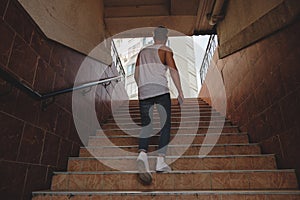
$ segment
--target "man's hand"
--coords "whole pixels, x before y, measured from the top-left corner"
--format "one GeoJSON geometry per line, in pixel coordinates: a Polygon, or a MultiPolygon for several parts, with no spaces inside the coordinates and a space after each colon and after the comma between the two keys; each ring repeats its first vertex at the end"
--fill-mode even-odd
{"type": "Polygon", "coordinates": [[[184,97],[183,93],[179,93],[178,98],[177,97],[179,105],[182,105],[184,102],[184,97]]]}

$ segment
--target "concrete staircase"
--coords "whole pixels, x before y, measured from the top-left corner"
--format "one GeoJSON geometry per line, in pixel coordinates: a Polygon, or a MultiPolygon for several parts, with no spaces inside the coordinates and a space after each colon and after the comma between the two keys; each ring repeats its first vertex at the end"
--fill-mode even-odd
{"type": "MultiPolygon", "coordinates": [[[[275,156],[271,154],[266,155],[262,154],[259,145],[249,143],[247,133],[241,133],[237,127],[233,125],[228,120],[222,121],[223,117],[201,99],[189,99],[180,107],[172,100],[172,125],[171,138],[177,142],[169,145],[167,160],[174,171],[168,173],[158,174],[153,172],[153,183],[148,186],[142,185],[138,180],[136,172],[136,164],[138,137],[139,129],[136,124],[140,124],[138,102],[131,100],[129,112],[125,106],[119,109],[117,113],[102,126],[103,131],[98,131],[95,136],[90,136],[88,146],[81,148],[79,157],[73,157],[69,159],[68,172],[55,172],[52,181],[51,190],[33,192],[33,200],[62,200],[66,199],[81,200],[145,199],[149,200],[168,199],[176,200],[187,199],[216,199],[220,200],[273,199],[300,199],[300,194],[294,169],[277,170],[275,156]],[[119,167],[123,165],[126,170],[119,171],[100,162],[99,160],[107,162],[111,161],[117,163],[119,167]],[[200,153],[211,149],[207,156],[200,153]],[[200,116],[196,114],[195,110],[200,110],[200,116]],[[120,150],[126,153],[120,154],[120,150]],[[217,132],[221,129],[221,134],[217,132]]],[[[156,150],[158,136],[153,136],[150,141],[149,160],[151,169],[155,169],[155,155],[152,151],[156,150]]],[[[157,112],[154,116],[154,124],[155,130],[159,131],[157,112]]]]}

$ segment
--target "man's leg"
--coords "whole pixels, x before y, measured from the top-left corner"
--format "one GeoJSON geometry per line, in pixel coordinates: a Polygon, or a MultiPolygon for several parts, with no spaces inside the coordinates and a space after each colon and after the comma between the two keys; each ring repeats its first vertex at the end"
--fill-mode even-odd
{"type": "Polygon", "coordinates": [[[141,130],[139,140],[139,152],[142,151],[147,152],[148,150],[148,141],[153,131],[152,119],[153,117],[153,108],[154,102],[150,99],[146,99],[148,100],[140,100],[140,112],[142,129],[141,130]]]}
{"type": "Polygon", "coordinates": [[[159,172],[167,172],[171,171],[171,169],[165,162],[165,157],[167,150],[167,146],[169,142],[170,138],[171,120],[171,105],[170,94],[166,94],[156,98],[157,107],[160,117],[161,127],[159,143],[158,150],[158,156],[156,166],[156,171],[159,172]]]}
{"type": "Polygon", "coordinates": [[[171,120],[171,104],[170,93],[162,95],[158,97],[157,96],[156,102],[158,105],[157,104],[157,109],[159,113],[160,117],[161,128],[160,135],[158,150],[158,153],[164,156],[165,155],[166,155],[167,150],[167,146],[169,142],[170,138],[171,120]]]}
{"type": "Polygon", "coordinates": [[[153,131],[152,125],[153,107],[154,102],[149,99],[145,100],[140,100],[140,111],[142,128],[140,133],[139,144],[139,155],[137,159],[137,168],[139,173],[138,174],[139,178],[143,184],[147,185],[151,184],[152,180],[152,176],[150,172],[147,154],[148,148],[148,140],[150,136],[153,131]]]}

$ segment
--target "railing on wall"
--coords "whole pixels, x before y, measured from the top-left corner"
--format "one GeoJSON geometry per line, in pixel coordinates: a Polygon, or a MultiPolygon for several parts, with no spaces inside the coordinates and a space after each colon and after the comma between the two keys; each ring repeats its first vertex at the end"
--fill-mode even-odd
{"type": "Polygon", "coordinates": [[[200,69],[200,75],[201,85],[202,85],[205,79],[207,72],[209,66],[213,56],[216,48],[217,46],[217,42],[216,35],[211,35],[209,39],[207,47],[205,53],[200,69]]]}
{"type": "Polygon", "coordinates": [[[124,69],[120,58],[116,47],[114,42],[112,39],[111,45],[112,43],[111,47],[112,45],[112,56],[113,64],[116,68],[118,71],[119,75],[123,76],[124,78],[125,76],[125,71],[124,69]]]}
{"type": "MultiPolygon", "coordinates": [[[[11,87],[5,92],[1,94],[0,95],[1,96],[9,94],[10,91],[12,91],[12,87],[15,87],[19,89],[24,92],[31,97],[36,100],[41,100],[42,102],[42,109],[44,109],[50,104],[54,102],[56,96],[64,94],[78,90],[81,90],[86,88],[90,88],[97,85],[102,85],[105,87],[109,85],[112,81],[120,81],[125,78],[125,72],[122,65],[121,61],[118,55],[118,53],[115,47],[113,41],[112,43],[113,49],[113,53],[112,57],[113,61],[111,67],[116,67],[117,70],[119,74],[117,76],[109,77],[95,81],[88,82],[83,84],[72,87],[59,90],[46,93],[41,93],[37,91],[36,91],[29,86],[27,85],[17,78],[13,76],[2,68],[0,68],[0,78],[1,78],[8,83],[11,87]]],[[[88,91],[83,91],[83,95],[84,94],[90,91],[91,90],[86,90],[88,91]]]]}

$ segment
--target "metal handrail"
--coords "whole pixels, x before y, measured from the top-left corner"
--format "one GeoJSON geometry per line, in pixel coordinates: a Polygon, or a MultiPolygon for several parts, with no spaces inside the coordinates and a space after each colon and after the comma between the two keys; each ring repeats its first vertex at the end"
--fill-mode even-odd
{"type": "Polygon", "coordinates": [[[62,94],[74,91],[87,88],[101,84],[105,84],[105,83],[113,81],[117,81],[121,80],[123,76],[120,75],[120,76],[111,77],[104,79],[96,81],[94,81],[82,84],[81,85],[70,88],[65,89],[57,91],[52,92],[47,94],[42,94],[42,99],[45,99],[62,94]]]}
{"type": "MultiPolygon", "coordinates": [[[[125,77],[125,71],[123,67],[113,40],[112,39],[111,45],[112,43],[112,49],[113,55],[112,55],[114,63],[115,66],[118,71],[119,75],[117,76],[107,78],[89,82],[73,87],[64,89],[42,94],[39,92],[34,90],[17,78],[13,77],[11,74],[4,70],[5,69],[0,68],[0,77],[8,83],[18,88],[36,100],[45,100],[50,98],[54,98],[55,96],[82,89],[89,88],[101,84],[103,84],[105,87],[111,83],[111,81],[118,81],[125,77]]],[[[85,92],[86,93],[89,91],[85,92]]]]}
{"type": "Polygon", "coordinates": [[[217,46],[215,39],[215,35],[211,35],[209,38],[208,44],[206,49],[204,57],[199,71],[200,72],[200,76],[201,84],[203,84],[205,78],[207,73],[208,68],[210,64],[210,62],[213,56],[215,50],[217,46]]]}
{"type": "Polygon", "coordinates": [[[119,67],[119,75],[123,75],[121,76],[125,77],[125,71],[122,64],[121,60],[118,53],[117,49],[115,45],[114,40],[111,41],[112,46],[112,50],[114,55],[112,56],[116,59],[115,64],[115,65],[118,70],[119,67]]]}
{"type": "Polygon", "coordinates": [[[23,91],[32,97],[37,100],[43,100],[63,94],[74,91],[91,87],[101,84],[104,84],[113,81],[117,81],[121,80],[123,76],[121,75],[100,80],[96,81],[93,81],[86,83],[73,87],[55,91],[53,92],[48,93],[44,93],[42,94],[37,91],[34,90],[24,83],[16,78],[15,78],[10,74],[4,70],[5,69],[0,68],[0,75],[4,80],[23,91]]]}

